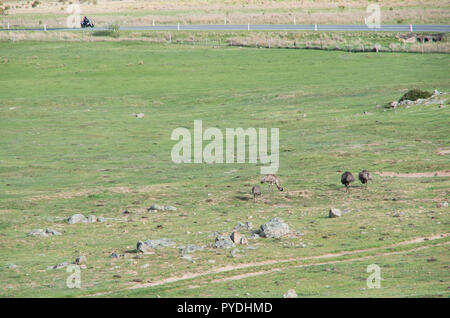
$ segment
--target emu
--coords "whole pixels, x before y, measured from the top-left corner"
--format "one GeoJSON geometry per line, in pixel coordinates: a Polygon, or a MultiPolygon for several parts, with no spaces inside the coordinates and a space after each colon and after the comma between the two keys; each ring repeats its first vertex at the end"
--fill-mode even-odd
{"type": "Polygon", "coordinates": [[[369,180],[373,180],[372,179],[370,172],[366,170],[361,170],[363,171],[360,171],[358,176],[361,183],[367,187],[368,183],[369,180]]]}
{"type": "Polygon", "coordinates": [[[261,190],[259,186],[253,186],[252,189],[252,191],[254,202],[256,202],[256,198],[257,196],[261,196],[261,190]]]}
{"type": "Polygon", "coordinates": [[[266,183],[268,184],[268,188],[272,190],[273,193],[273,185],[275,184],[277,188],[279,191],[283,191],[280,180],[279,179],[276,175],[272,174],[266,174],[261,180],[261,184],[266,183]]]}
{"type": "Polygon", "coordinates": [[[349,190],[349,187],[350,183],[354,181],[354,178],[351,172],[346,171],[346,172],[343,173],[341,177],[341,183],[346,186],[346,192],[350,191],[349,190]]]}

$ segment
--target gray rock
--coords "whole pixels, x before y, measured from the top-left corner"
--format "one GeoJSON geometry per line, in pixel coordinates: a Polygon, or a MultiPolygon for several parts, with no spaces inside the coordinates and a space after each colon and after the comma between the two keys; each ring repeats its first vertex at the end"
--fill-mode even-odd
{"type": "Polygon", "coordinates": [[[172,240],[165,238],[161,238],[163,239],[147,240],[142,243],[144,244],[149,248],[168,247],[173,247],[176,245],[175,242],[171,241],[172,240]]]}
{"type": "Polygon", "coordinates": [[[342,216],[342,214],[341,210],[340,210],[336,208],[331,208],[329,211],[329,217],[332,218],[338,217],[342,216]]]}
{"type": "Polygon", "coordinates": [[[201,251],[205,248],[202,246],[200,246],[189,244],[188,245],[180,247],[179,248],[182,255],[187,254],[193,253],[193,252],[197,251],[201,251]]]}
{"type": "Polygon", "coordinates": [[[45,232],[46,234],[51,235],[62,235],[61,233],[53,229],[49,228],[47,228],[45,232]]]}
{"type": "Polygon", "coordinates": [[[143,242],[142,241],[138,241],[136,247],[136,248],[138,252],[145,253],[152,252],[152,248],[151,248],[143,242]]]}
{"type": "Polygon", "coordinates": [[[288,225],[280,218],[277,217],[264,224],[260,226],[260,236],[268,238],[279,238],[290,233],[290,230],[288,225]]]}
{"type": "Polygon", "coordinates": [[[10,269],[14,269],[17,268],[17,265],[13,264],[12,264],[8,265],[9,270],[10,269]]]}
{"type": "Polygon", "coordinates": [[[283,296],[283,298],[296,298],[298,297],[295,290],[293,289],[289,289],[283,296]]]}
{"type": "Polygon", "coordinates": [[[399,103],[396,101],[394,101],[390,103],[390,107],[392,108],[396,108],[397,107],[399,103]]]}
{"type": "Polygon", "coordinates": [[[109,257],[112,258],[119,258],[119,255],[117,253],[113,252],[114,253],[111,253],[109,257]]]}
{"type": "Polygon", "coordinates": [[[188,261],[193,262],[194,262],[191,255],[185,254],[184,254],[180,257],[188,261]]]}
{"type": "Polygon", "coordinates": [[[56,265],[47,267],[47,270],[57,269],[61,269],[66,267],[71,264],[67,263],[69,262],[63,262],[61,263],[60,263],[56,265]]]}
{"type": "Polygon", "coordinates": [[[106,221],[107,220],[103,217],[98,217],[97,219],[97,223],[98,222],[102,223],[106,221]]]}
{"type": "Polygon", "coordinates": [[[438,204],[437,207],[440,208],[445,208],[449,206],[448,202],[442,202],[438,204]]]}
{"type": "Polygon", "coordinates": [[[169,211],[175,211],[178,209],[176,207],[172,206],[164,206],[164,210],[169,211]]]}
{"type": "Polygon", "coordinates": [[[76,257],[75,264],[80,265],[86,263],[87,259],[86,256],[81,256],[77,258],[76,257]]]}
{"type": "Polygon", "coordinates": [[[226,249],[234,247],[235,245],[231,239],[229,235],[218,235],[215,240],[214,247],[217,248],[226,248],[226,249]]]}
{"type": "Polygon", "coordinates": [[[151,205],[148,209],[148,211],[162,211],[164,210],[164,206],[155,204],[151,205]]]}
{"type": "Polygon", "coordinates": [[[67,221],[68,224],[83,223],[87,223],[88,221],[88,220],[84,215],[80,214],[75,214],[71,216],[70,216],[67,221]]]}
{"type": "Polygon", "coordinates": [[[35,236],[46,237],[50,235],[48,234],[41,229],[35,229],[31,231],[26,235],[31,236],[35,236]]]}
{"type": "Polygon", "coordinates": [[[234,229],[236,231],[249,231],[253,229],[253,226],[251,222],[247,222],[241,223],[243,222],[238,222],[234,229]]]}
{"type": "Polygon", "coordinates": [[[97,222],[97,217],[94,215],[89,215],[87,220],[88,220],[89,223],[93,223],[97,222]]]}

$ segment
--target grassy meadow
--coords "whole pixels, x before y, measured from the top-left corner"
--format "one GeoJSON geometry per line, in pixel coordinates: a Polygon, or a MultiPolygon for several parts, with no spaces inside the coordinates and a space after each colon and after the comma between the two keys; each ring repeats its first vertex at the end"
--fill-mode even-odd
{"type": "Polygon", "coordinates": [[[450,92],[449,54],[381,53],[351,53],[335,51],[210,47],[128,41],[81,42],[0,42],[0,297],[77,297],[81,296],[168,297],[280,297],[291,287],[302,297],[449,297],[449,208],[437,206],[450,198],[450,105],[423,105],[390,109],[385,106],[412,88],[450,92]],[[285,191],[269,193],[264,185],[262,197],[254,204],[249,189],[260,181],[260,164],[173,164],[170,153],[175,142],[169,137],[175,128],[184,127],[193,132],[194,120],[203,120],[203,128],[280,128],[280,177],[285,191]],[[251,221],[255,228],[277,216],[287,222],[292,230],[303,233],[283,238],[249,240],[249,248],[240,245],[235,252],[212,248],[216,232],[231,232],[238,221],[251,221]],[[205,245],[205,250],[192,253],[193,262],[181,258],[177,248],[157,248],[154,254],[138,255],[135,251],[137,240],[168,238],[180,245],[205,245]],[[82,254],[88,258],[81,271],[81,289],[66,288],[67,270],[46,268],[62,262],[72,262],[82,254]],[[372,172],[374,181],[365,189],[355,180],[348,195],[340,182],[341,173],[348,170],[355,175],[364,168],[372,172]],[[379,289],[366,288],[367,265],[379,264],[383,280],[379,289]],[[67,225],[66,218],[76,213],[103,216],[108,222],[67,225]],[[27,233],[36,228],[60,230],[62,236],[28,237],[27,233]],[[147,212],[152,203],[177,206],[177,211],[147,212]],[[352,210],[339,218],[327,218],[330,207],[352,210]],[[407,177],[381,175],[387,172],[411,174],[407,177]],[[115,259],[108,257],[113,252],[126,255],[115,259]],[[431,173],[423,178],[413,173],[431,173]]]}

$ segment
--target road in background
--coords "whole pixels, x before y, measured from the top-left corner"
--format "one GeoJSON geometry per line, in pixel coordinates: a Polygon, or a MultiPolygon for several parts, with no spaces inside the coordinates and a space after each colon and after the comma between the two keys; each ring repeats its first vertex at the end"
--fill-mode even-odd
{"type": "MultiPolygon", "coordinates": [[[[311,31],[315,30],[320,31],[386,31],[407,32],[411,32],[411,25],[383,25],[379,28],[370,28],[365,25],[308,25],[286,24],[280,25],[274,24],[264,25],[256,24],[238,25],[228,24],[226,25],[171,25],[149,26],[128,26],[120,27],[120,30],[127,31],[202,31],[246,31],[250,30],[267,31],[286,31],[290,30],[311,31]]],[[[450,25],[412,25],[412,32],[450,32],[450,25]]],[[[69,28],[47,28],[46,31],[67,31],[90,30],[106,30],[106,28],[88,28],[84,29],[78,28],[73,29],[69,28]]],[[[11,31],[43,31],[43,27],[39,28],[8,29],[11,31]]],[[[9,31],[7,29],[0,29],[2,31],[9,31]]]]}

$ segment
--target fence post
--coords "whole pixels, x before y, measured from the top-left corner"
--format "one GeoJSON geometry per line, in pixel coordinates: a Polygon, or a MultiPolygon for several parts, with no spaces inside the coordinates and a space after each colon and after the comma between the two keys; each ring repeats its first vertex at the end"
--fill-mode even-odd
{"type": "Polygon", "coordinates": [[[294,17],[294,25],[296,25],[296,17],[294,17]]]}
{"type": "Polygon", "coordinates": [[[47,31],[46,24],[44,24],[44,31],[47,31]]]}
{"type": "Polygon", "coordinates": [[[155,26],[155,20],[153,18],[152,25],[155,26]]]}
{"type": "Polygon", "coordinates": [[[8,30],[10,29],[10,25],[8,21],[8,28],[7,26],[8,30]]]}
{"type": "Polygon", "coordinates": [[[413,26],[414,25],[410,24],[410,32],[413,32],[413,26]]]}
{"type": "Polygon", "coordinates": [[[317,25],[316,23],[315,25],[315,31],[317,31],[318,30],[317,25]]]}
{"type": "Polygon", "coordinates": [[[180,23],[178,23],[177,30],[180,31],[180,23]]]}
{"type": "Polygon", "coordinates": [[[227,24],[227,20],[225,16],[224,21],[225,26],[227,24]]]}
{"type": "Polygon", "coordinates": [[[248,31],[250,31],[250,23],[248,23],[248,31]]]}

